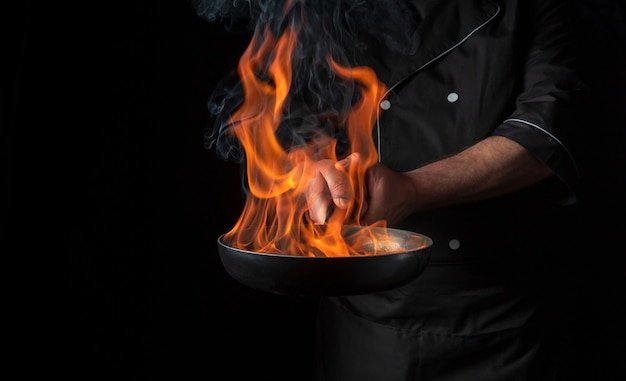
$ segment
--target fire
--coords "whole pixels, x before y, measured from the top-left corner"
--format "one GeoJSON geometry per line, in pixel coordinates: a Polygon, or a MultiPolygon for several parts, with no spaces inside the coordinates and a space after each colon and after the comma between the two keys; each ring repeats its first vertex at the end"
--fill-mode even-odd
{"type": "MultiPolygon", "coordinates": [[[[359,228],[357,236],[346,237],[342,232],[345,225],[361,225],[360,214],[364,199],[366,169],[379,160],[371,132],[376,116],[376,104],[386,89],[369,67],[343,67],[328,56],[330,66],[339,78],[354,80],[361,94],[352,106],[345,127],[350,143],[350,152],[358,152],[360,160],[352,162],[348,170],[354,193],[354,203],[345,210],[336,209],[325,225],[316,225],[309,219],[305,192],[309,181],[317,175],[319,159],[338,161],[335,138],[326,135],[297,147],[283,148],[276,136],[292,82],[292,54],[297,43],[298,33],[296,28],[288,27],[277,37],[268,30],[256,33],[240,60],[238,70],[245,95],[243,102],[231,118],[232,131],[238,138],[246,154],[246,169],[249,192],[242,214],[233,229],[226,234],[226,239],[238,248],[261,252],[305,256],[340,256],[377,254],[370,243],[377,240],[369,227],[359,228]],[[370,250],[363,250],[363,242],[369,242],[370,250]],[[263,79],[258,78],[260,67],[264,72],[263,79]]],[[[385,227],[385,222],[381,221],[370,226],[385,227]]]]}

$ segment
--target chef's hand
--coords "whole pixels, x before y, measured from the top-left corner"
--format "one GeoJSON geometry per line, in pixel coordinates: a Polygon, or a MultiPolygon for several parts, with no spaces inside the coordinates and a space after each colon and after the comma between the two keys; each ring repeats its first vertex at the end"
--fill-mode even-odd
{"type": "MultiPolygon", "coordinates": [[[[367,171],[365,180],[366,184],[365,197],[360,213],[362,223],[371,224],[380,220],[386,220],[389,227],[393,226],[413,213],[425,210],[449,205],[482,200],[521,190],[555,175],[551,168],[540,161],[522,146],[506,137],[492,136],[458,153],[407,172],[397,173],[379,164],[372,165],[367,171]]],[[[346,170],[351,160],[359,160],[359,154],[353,154],[338,163],[329,162],[323,165],[315,188],[319,195],[329,194],[325,201],[319,200],[310,203],[313,216],[317,222],[324,224],[328,209],[333,200],[336,206],[343,209],[355,202],[351,183],[346,170]]]]}
{"type": "MultiPolygon", "coordinates": [[[[366,183],[365,196],[360,209],[361,223],[370,224],[385,219],[389,225],[395,224],[414,212],[416,192],[410,178],[405,174],[395,172],[379,163],[369,168],[366,174],[366,183]]],[[[352,182],[348,174],[348,168],[360,159],[359,153],[354,153],[344,159],[337,162],[326,160],[319,161],[316,177],[310,182],[307,194],[307,202],[311,219],[316,223],[321,224],[325,223],[332,211],[332,205],[341,209],[346,209],[355,202],[355,193],[352,182]]]]}
{"type": "Polygon", "coordinates": [[[409,176],[405,173],[398,173],[388,168],[381,164],[375,164],[369,168],[366,174],[366,196],[367,206],[362,213],[361,221],[366,224],[371,224],[378,221],[383,220],[387,221],[387,226],[393,226],[401,221],[417,210],[417,206],[418,196],[413,182],[409,176]]]}

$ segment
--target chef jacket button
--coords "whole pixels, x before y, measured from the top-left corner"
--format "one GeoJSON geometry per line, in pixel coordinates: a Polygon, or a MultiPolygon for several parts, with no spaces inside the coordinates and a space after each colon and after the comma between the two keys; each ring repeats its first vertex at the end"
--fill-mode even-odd
{"type": "Polygon", "coordinates": [[[391,105],[391,102],[388,100],[383,100],[380,104],[381,109],[386,110],[390,109],[391,105]]]}
{"type": "Polygon", "coordinates": [[[455,250],[457,250],[460,246],[460,241],[456,239],[453,239],[449,241],[449,245],[450,249],[455,250]]]}
{"type": "Polygon", "coordinates": [[[454,103],[455,102],[459,99],[459,95],[457,93],[453,92],[452,92],[448,94],[447,99],[450,103],[454,103]]]}

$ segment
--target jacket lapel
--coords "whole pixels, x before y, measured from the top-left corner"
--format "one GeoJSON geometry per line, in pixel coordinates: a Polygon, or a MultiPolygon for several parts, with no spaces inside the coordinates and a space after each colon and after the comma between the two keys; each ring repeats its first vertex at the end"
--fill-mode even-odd
{"type": "Polygon", "coordinates": [[[499,6],[492,0],[458,0],[456,1],[439,1],[430,12],[434,17],[427,17],[418,28],[415,36],[418,40],[416,53],[401,56],[395,64],[395,69],[391,70],[391,76],[388,83],[392,86],[427,66],[458,46],[471,35],[492,20],[499,12],[499,6]]]}

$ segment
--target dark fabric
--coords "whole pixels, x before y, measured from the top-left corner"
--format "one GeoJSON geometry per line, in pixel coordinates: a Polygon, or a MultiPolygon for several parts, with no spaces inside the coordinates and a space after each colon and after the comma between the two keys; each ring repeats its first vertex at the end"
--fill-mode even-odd
{"type": "Polygon", "coordinates": [[[324,350],[319,353],[319,380],[383,380],[387,381],[404,380],[479,380],[483,381],[510,380],[526,380],[530,381],[553,380],[557,369],[556,363],[549,361],[551,352],[544,328],[536,323],[542,319],[545,312],[537,307],[538,291],[507,278],[498,265],[436,265],[428,267],[425,273],[411,284],[386,293],[348,297],[339,297],[323,300],[320,306],[318,344],[324,350]]]}
{"type": "Polygon", "coordinates": [[[438,0],[411,0],[411,4],[412,4],[415,10],[417,17],[417,18],[421,20],[425,18],[428,13],[432,8],[432,7],[438,0]]]}

